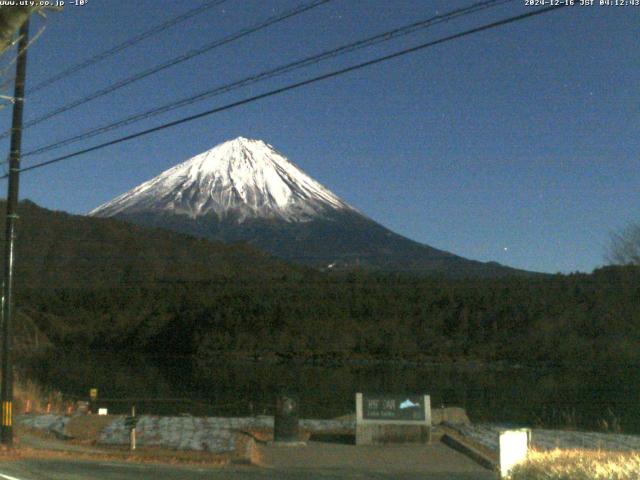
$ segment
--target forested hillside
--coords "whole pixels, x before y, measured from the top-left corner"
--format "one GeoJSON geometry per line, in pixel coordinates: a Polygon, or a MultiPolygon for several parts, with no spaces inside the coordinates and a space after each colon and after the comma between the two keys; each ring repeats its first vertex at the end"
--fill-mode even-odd
{"type": "Polygon", "coordinates": [[[590,274],[560,275],[529,278],[469,279],[418,278],[405,275],[361,272],[325,273],[289,266],[246,246],[228,246],[167,232],[136,227],[113,220],[81,217],[47,211],[27,202],[22,204],[17,261],[17,296],[18,324],[23,350],[46,346],[114,351],[193,355],[201,369],[223,354],[332,362],[361,358],[421,360],[456,360],[473,359],[519,363],[638,362],[640,353],[640,267],[608,267],[590,274]]]}
{"type": "Polygon", "coordinates": [[[198,364],[203,367],[223,354],[259,357],[270,356],[320,361],[341,361],[356,358],[423,360],[457,360],[474,359],[520,363],[637,362],[640,357],[640,268],[605,268],[590,275],[556,276],[542,280],[506,279],[488,281],[425,279],[353,273],[322,277],[305,281],[284,276],[270,281],[232,280],[105,289],[93,288],[32,291],[21,300],[33,310],[43,332],[57,345],[67,347],[89,346],[95,349],[128,350],[196,355],[198,364]]]}
{"type": "MultiPolygon", "coordinates": [[[[160,282],[175,281],[197,281],[228,277],[241,278],[264,278],[305,271],[293,268],[245,244],[227,245],[162,230],[143,228],[112,219],[93,218],[46,210],[29,201],[24,201],[20,203],[16,248],[16,285],[18,289],[33,288],[87,287],[93,289],[124,285],[145,286],[160,282]]],[[[0,231],[0,241],[4,241],[4,227],[0,231]]],[[[5,212],[5,203],[0,201],[0,211],[5,212]]]]}

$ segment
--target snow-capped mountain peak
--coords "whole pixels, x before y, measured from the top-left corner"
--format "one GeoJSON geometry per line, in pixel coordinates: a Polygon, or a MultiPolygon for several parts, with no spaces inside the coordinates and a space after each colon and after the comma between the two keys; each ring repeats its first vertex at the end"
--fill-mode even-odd
{"type": "Polygon", "coordinates": [[[214,214],[220,219],[230,218],[241,222],[248,218],[275,218],[293,222],[304,222],[336,210],[355,210],[345,202],[306,174],[271,146],[263,141],[239,137],[225,142],[174,167],[91,211],[89,215],[109,217],[114,215],[147,212],[186,215],[192,218],[214,214]]]}

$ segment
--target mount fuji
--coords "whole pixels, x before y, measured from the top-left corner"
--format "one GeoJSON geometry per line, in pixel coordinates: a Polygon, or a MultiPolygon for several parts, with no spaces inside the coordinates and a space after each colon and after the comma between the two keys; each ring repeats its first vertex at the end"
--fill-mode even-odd
{"type": "Polygon", "coordinates": [[[362,214],[305,173],[271,146],[263,141],[240,137],[223,143],[176,166],[91,211],[89,216],[112,217],[144,226],[162,228],[225,242],[248,242],[275,256],[294,262],[329,269],[359,267],[363,268],[441,274],[451,276],[499,276],[529,273],[502,266],[494,262],[485,263],[469,260],[411,240],[391,231],[362,214]]]}

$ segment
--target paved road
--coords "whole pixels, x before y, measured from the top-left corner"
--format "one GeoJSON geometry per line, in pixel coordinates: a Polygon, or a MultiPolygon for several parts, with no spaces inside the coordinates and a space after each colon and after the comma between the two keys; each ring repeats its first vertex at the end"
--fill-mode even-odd
{"type": "Polygon", "coordinates": [[[93,461],[23,459],[19,461],[0,463],[0,480],[175,480],[191,479],[228,480],[357,480],[494,480],[496,475],[480,467],[467,458],[439,443],[425,447],[357,447],[349,445],[314,444],[304,447],[260,447],[261,466],[203,467],[166,466],[115,462],[93,461]]]}
{"type": "Polygon", "coordinates": [[[127,463],[56,460],[24,460],[17,462],[0,464],[0,479],[7,480],[159,480],[198,480],[202,479],[213,480],[269,480],[273,479],[284,480],[393,480],[476,480],[493,479],[497,478],[489,472],[471,473],[412,473],[377,473],[361,471],[357,472],[338,469],[309,470],[295,469],[274,469],[254,467],[201,468],[148,465],[139,465],[127,463]]]}
{"type": "Polygon", "coordinates": [[[293,475],[285,478],[369,479],[474,480],[494,480],[496,476],[465,456],[435,440],[432,445],[417,445],[413,444],[397,445],[358,446],[345,444],[318,442],[311,442],[305,447],[289,447],[259,446],[258,459],[261,465],[293,475]]]}

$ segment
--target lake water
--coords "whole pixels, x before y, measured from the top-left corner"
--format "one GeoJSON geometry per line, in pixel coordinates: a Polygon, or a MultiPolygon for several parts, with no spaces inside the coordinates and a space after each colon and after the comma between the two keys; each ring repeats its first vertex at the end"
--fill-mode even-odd
{"type": "Polygon", "coordinates": [[[611,366],[592,368],[462,368],[449,365],[433,367],[391,364],[375,364],[328,367],[287,363],[283,364],[224,361],[205,370],[194,369],[191,358],[179,357],[148,358],[143,356],[122,358],[90,354],[66,356],[36,362],[29,369],[40,381],[73,397],[86,398],[90,388],[98,388],[100,402],[114,413],[124,413],[135,403],[138,412],[152,414],[233,415],[272,414],[275,394],[285,387],[299,395],[302,416],[310,418],[330,418],[353,412],[355,392],[401,393],[430,393],[433,406],[463,406],[474,422],[496,422],[516,425],[578,428],[589,430],[603,430],[605,421],[609,429],[618,425],[624,433],[640,433],[640,371],[637,367],[611,366]]]}

